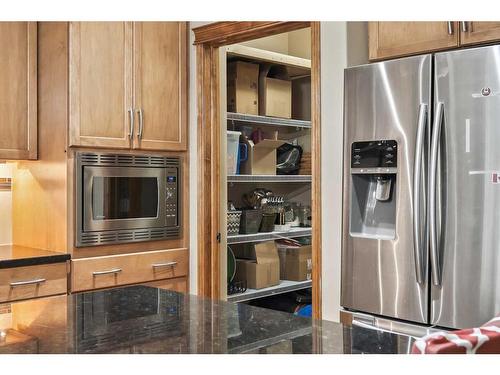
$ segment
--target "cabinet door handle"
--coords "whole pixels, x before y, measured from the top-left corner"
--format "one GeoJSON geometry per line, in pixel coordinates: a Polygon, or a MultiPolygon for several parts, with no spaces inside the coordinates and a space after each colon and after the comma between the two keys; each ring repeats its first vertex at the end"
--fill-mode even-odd
{"type": "Polygon", "coordinates": [[[10,285],[12,287],[22,286],[27,285],[38,284],[42,283],[46,281],[46,279],[42,278],[40,278],[38,279],[29,280],[25,281],[11,282],[10,285]]]}
{"type": "Polygon", "coordinates": [[[130,127],[128,137],[129,135],[129,137],[131,141],[133,137],[134,127],[134,112],[132,108],[129,108],[128,111],[129,115],[130,127]]]}
{"type": "Polygon", "coordinates": [[[139,140],[142,139],[143,131],[144,122],[143,121],[143,112],[142,108],[141,108],[137,110],[137,111],[139,115],[139,128],[137,136],[138,136],[139,140]]]}
{"type": "Polygon", "coordinates": [[[453,22],[449,21],[447,23],[448,34],[453,36],[454,32],[453,22]]]}
{"type": "Polygon", "coordinates": [[[114,269],[102,271],[98,271],[92,272],[92,275],[95,276],[111,274],[116,274],[122,272],[122,270],[123,269],[117,268],[114,269]]]}
{"type": "Polygon", "coordinates": [[[462,32],[468,32],[468,22],[464,21],[461,21],[461,26],[462,32]]]}
{"type": "Polygon", "coordinates": [[[178,263],[179,262],[171,261],[173,262],[160,263],[152,264],[153,269],[154,268],[165,267],[175,267],[178,263]]]}

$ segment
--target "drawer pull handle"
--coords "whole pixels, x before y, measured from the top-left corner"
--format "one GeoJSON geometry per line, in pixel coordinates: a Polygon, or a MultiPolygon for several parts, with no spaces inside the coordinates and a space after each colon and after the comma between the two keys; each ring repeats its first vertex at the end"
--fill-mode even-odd
{"type": "Polygon", "coordinates": [[[24,281],[12,282],[10,284],[11,287],[23,286],[26,285],[38,284],[42,283],[46,281],[46,279],[42,278],[38,279],[24,281]]]}
{"type": "Polygon", "coordinates": [[[96,271],[91,274],[94,276],[104,275],[111,274],[116,274],[122,272],[122,269],[118,268],[115,269],[114,269],[103,271],[96,271]]]}
{"type": "Polygon", "coordinates": [[[174,261],[172,262],[160,263],[152,264],[153,269],[154,268],[165,267],[174,267],[179,263],[174,261]]]}

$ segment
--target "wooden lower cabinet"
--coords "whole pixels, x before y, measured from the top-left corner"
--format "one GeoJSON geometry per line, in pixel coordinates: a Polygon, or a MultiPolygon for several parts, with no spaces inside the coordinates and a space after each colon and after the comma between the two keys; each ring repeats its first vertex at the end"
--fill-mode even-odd
{"type": "Polygon", "coordinates": [[[63,263],[47,264],[41,265],[0,269],[0,303],[19,300],[35,298],[67,293],[67,265],[64,261],[63,263]]]}
{"type": "Polygon", "coordinates": [[[142,285],[154,287],[162,289],[170,290],[181,293],[188,293],[188,280],[186,276],[182,278],[170,279],[151,282],[145,283],[142,285]]]}
{"type": "Polygon", "coordinates": [[[474,22],[467,22],[461,23],[461,27],[460,40],[461,45],[468,45],[498,41],[500,40],[500,22],[474,22]]]}
{"type": "Polygon", "coordinates": [[[123,285],[134,284],[138,284],[151,281],[182,277],[187,276],[189,262],[187,249],[174,249],[170,250],[163,250],[89,258],[75,259],[71,259],[71,291],[74,292],[114,287],[123,285]]]}

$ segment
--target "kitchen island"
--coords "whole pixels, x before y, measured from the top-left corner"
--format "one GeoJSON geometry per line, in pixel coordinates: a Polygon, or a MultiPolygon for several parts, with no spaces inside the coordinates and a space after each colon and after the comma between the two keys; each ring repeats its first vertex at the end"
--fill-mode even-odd
{"type": "Polygon", "coordinates": [[[402,335],[356,326],[350,326],[324,321],[317,321],[287,313],[240,304],[236,304],[208,299],[145,286],[128,287],[77,294],[51,297],[0,305],[0,353],[178,353],[305,353],[409,353],[414,339],[402,335]]]}

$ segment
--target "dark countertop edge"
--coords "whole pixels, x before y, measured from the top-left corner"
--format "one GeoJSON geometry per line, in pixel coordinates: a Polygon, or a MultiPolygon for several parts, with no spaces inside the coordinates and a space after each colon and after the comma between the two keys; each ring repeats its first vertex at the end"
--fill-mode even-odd
{"type": "Polygon", "coordinates": [[[68,253],[63,253],[57,254],[55,255],[51,255],[36,257],[31,257],[14,259],[4,260],[0,260],[0,269],[12,268],[30,266],[40,265],[65,262],[71,259],[71,255],[68,253]]]}

